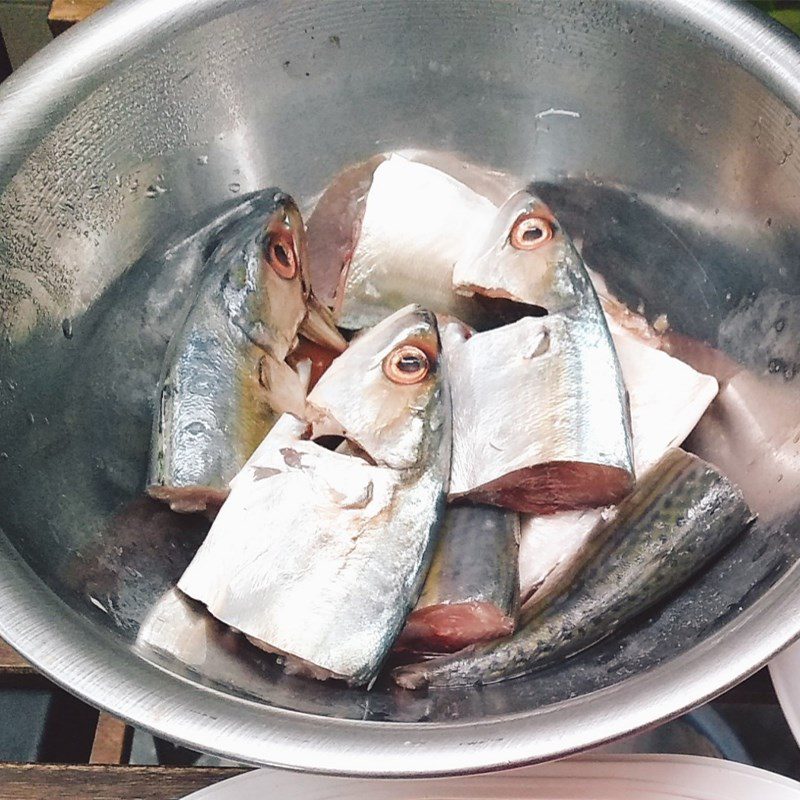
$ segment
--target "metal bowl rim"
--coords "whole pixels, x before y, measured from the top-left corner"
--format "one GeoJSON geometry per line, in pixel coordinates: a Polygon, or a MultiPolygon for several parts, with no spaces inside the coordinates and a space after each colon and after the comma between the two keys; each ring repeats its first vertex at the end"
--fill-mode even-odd
{"type": "MultiPolygon", "coordinates": [[[[717,635],[664,664],[601,691],[522,714],[466,723],[389,723],[325,718],[269,707],[195,684],[132,655],[123,642],[101,634],[55,596],[21,558],[6,537],[0,537],[0,555],[6,563],[0,581],[0,635],[47,677],[92,704],[124,718],[132,724],[192,748],[244,762],[318,773],[370,777],[426,777],[467,774],[518,766],[568,755],[667,720],[717,695],[756,670],[800,635],[800,589],[793,570],[717,635]]],[[[46,130],[99,84],[103,76],[145,43],[249,4],[247,0],[121,0],[63,36],[22,67],[0,90],[0,188],[38,142],[29,132],[46,130]]],[[[796,112],[800,111],[800,40],[752,8],[722,0],[645,0],[636,6],[653,9],[708,37],[709,42],[742,65],[796,112]]]]}

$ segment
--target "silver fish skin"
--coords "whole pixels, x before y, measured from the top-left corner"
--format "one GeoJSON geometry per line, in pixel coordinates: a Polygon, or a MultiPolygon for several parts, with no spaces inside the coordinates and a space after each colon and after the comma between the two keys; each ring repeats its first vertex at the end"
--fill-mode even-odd
{"type": "Polygon", "coordinates": [[[453,267],[453,284],[456,291],[465,296],[481,295],[510,300],[540,307],[551,313],[562,311],[596,299],[589,277],[581,257],[549,208],[541,199],[524,190],[515,193],[499,208],[491,224],[479,240],[473,239],[453,267]]]}
{"type": "Polygon", "coordinates": [[[453,278],[456,290],[548,310],[546,318],[529,316],[494,330],[478,333],[455,350],[451,360],[454,419],[454,445],[450,496],[542,515],[559,511],[603,506],[620,501],[632,487],[634,475],[629,401],[606,319],[582,259],[546,204],[524,190],[513,195],[498,211],[488,233],[454,265],[453,278]]]}
{"type": "Polygon", "coordinates": [[[323,376],[309,396],[307,419],[284,414],[231,484],[231,493],[196,556],[179,581],[179,590],[205,604],[211,614],[265,649],[281,654],[290,669],[302,668],[316,677],[337,677],[357,686],[372,681],[419,595],[434,549],[444,510],[450,458],[450,409],[449,392],[434,315],[417,307],[407,307],[358,337],[323,376]],[[326,447],[324,437],[344,437],[336,452],[326,447]]]}
{"type": "Polygon", "coordinates": [[[408,618],[394,649],[425,653],[446,653],[456,651],[476,642],[491,640],[513,632],[519,605],[519,514],[487,506],[449,506],[439,537],[439,542],[418,603],[408,618]]]}
{"type": "MultiPolygon", "coordinates": [[[[644,320],[639,320],[618,302],[604,299],[604,308],[630,402],[634,464],[638,481],[672,447],[680,445],[696,425],[717,394],[718,384],[714,377],[700,372],[659,348],[659,339],[644,320]]],[[[544,516],[525,515],[521,520],[520,567],[521,594],[523,605],[532,594],[536,603],[550,600],[577,563],[582,562],[582,549],[601,520],[614,510],[565,511],[544,516]]]]}
{"type": "MultiPolygon", "coordinates": [[[[417,605],[410,615],[394,649],[402,652],[433,653],[452,652],[477,641],[486,641],[513,632],[519,603],[519,556],[520,522],[518,514],[488,506],[448,506],[433,562],[417,605]]],[[[449,359],[454,350],[474,334],[473,330],[459,320],[446,315],[437,315],[443,353],[450,374],[449,359]]]]}
{"type": "Polygon", "coordinates": [[[484,684],[517,677],[579,652],[610,633],[678,589],[745,528],[753,518],[739,490],[709,464],[681,450],[670,450],[618,509],[612,520],[591,541],[585,552],[585,561],[566,593],[546,607],[538,606],[522,614],[516,634],[491,644],[468,648],[455,655],[397,669],[393,674],[398,685],[411,687],[484,684]]]}
{"type": "Polygon", "coordinates": [[[602,506],[617,502],[632,488],[633,472],[629,405],[616,355],[601,310],[588,303],[578,310],[538,318],[528,317],[499,329],[476,334],[454,349],[449,359],[454,413],[454,435],[450,498],[497,505],[518,511],[543,514],[563,510],[602,506]]]}
{"type": "Polygon", "coordinates": [[[155,420],[147,489],[150,495],[169,502],[175,511],[196,511],[221,504],[227,494],[228,481],[236,474],[280,414],[285,410],[302,411],[305,400],[305,379],[283,361],[295,345],[300,332],[312,331],[312,335],[340,351],[345,345],[326,312],[321,312],[310,293],[304,269],[305,237],[302,220],[291,197],[273,188],[248,201],[249,211],[217,234],[218,243],[207,260],[195,295],[188,302],[185,320],[172,338],[166,356],[155,420]]]}

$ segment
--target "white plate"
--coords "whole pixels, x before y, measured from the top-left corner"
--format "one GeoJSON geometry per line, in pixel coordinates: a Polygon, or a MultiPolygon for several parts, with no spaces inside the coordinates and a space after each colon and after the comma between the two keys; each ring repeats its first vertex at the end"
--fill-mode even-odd
{"type": "Polygon", "coordinates": [[[771,677],[779,702],[796,741],[800,744],[800,642],[786,649],[770,662],[769,669],[771,677]]]}
{"type": "Polygon", "coordinates": [[[692,756],[660,755],[633,755],[629,756],[589,756],[483,776],[430,780],[379,780],[339,778],[261,769],[222,782],[193,794],[186,800],[376,800],[528,800],[800,800],[800,783],[759,769],[723,760],[692,756]]]}

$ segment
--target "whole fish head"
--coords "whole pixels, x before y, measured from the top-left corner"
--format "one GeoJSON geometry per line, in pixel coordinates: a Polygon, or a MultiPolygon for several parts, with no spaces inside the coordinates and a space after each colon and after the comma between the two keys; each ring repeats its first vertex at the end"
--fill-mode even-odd
{"type": "Polygon", "coordinates": [[[309,396],[308,403],[316,417],[314,425],[315,435],[332,434],[346,437],[375,463],[397,469],[410,468],[428,461],[434,455],[429,452],[433,442],[441,442],[443,432],[448,442],[450,437],[441,428],[450,424],[450,397],[445,380],[440,339],[435,314],[411,304],[396,312],[353,340],[345,354],[333,362],[309,396]]]}
{"type": "Polygon", "coordinates": [[[511,196],[499,209],[486,237],[455,263],[453,278],[456,291],[462,294],[502,298],[543,308],[550,312],[559,311],[575,302],[576,295],[584,289],[583,268],[580,257],[550,209],[542,200],[526,191],[520,191],[511,196]]]}
{"type": "Polygon", "coordinates": [[[248,338],[279,360],[283,360],[297,342],[298,333],[315,342],[340,352],[347,346],[329,314],[313,297],[309,280],[306,232],[300,212],[292,197],[280,190],[267,190],[254,205],[253,211],[244,218],[217,249],[214,258],[228,260],[230,264],[225,275],[224,291],[232,322],[240,328],[248,338]]]}

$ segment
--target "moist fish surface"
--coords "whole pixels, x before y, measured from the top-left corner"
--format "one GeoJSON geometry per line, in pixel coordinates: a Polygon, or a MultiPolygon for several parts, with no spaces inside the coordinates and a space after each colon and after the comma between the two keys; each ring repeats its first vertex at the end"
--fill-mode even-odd
{"type": "Polygon", "coordinates": [[[455,349],[450,359],[454,417],[454,435],[450,498],[497,505],[519,511],[537,513],[607,505],[621,500],[632,486],[633,475],[628,404],[615,353],[604,321],[591,312],[556,314],[540,318],[528,317],[498,329],[476,334],[455,349]]]}
{"type": "MultiPolygon", "coordinates": [[[[433,562],[417,605],[410,615],[394,649],[399,652],[432,653],[453,652],[474,642],[491,640],[514,630],[519,601],[519,514],[489,506],[468,505],[448,507],[433,562]]],[[[437,315],[444,359],[447,363],[451,352],[475,332],[455,318],[437,315]]]]}
{"type": "Polygon", "coordinates": [[[497,210],[489,200],[440,170],[394,154],[375,169],[352,250],[336,291],[334,315],[340,327],[355,330],[372,325],[407,303],[418,302],[438,313],[449,313],[476,327],[484,327],[492,317],[484,301],[461,297],[454,292],[452,281],[453,264],[471,246],[474,239],[481,238],[497,210]]]}
{"type": "Polygon", "coordinates": [[[516,513],[487,506],[464,505],[448,508],[439,538],[439,542],[418,603],[408,618],[395,649],[429,653],[447,653],[461,649],[472,643],[491,640],[513,632],[519,603],[519,518],[516,513]]]}
{"type": "Polygon", "coordinates": [[[603,520],[605,509],[582,509],[545,515],[523,514],[520,520],[519,574],[520,582],[520,600],[523,607],[533,596],[537,602],[551,599],[562,588],[564,575],[573,573],[574,566],[582,561],[584,547],[603,520]]]}
{"type": "Polygon", "coordinates": [[[695,427],[718,393],[718,383],[714,377],[700,372],[662,350],[656,349],[625,329],[617,327],[611,320],[612,338],[621,368],[623,380],[629,396],[635,473],[639,477],[659,460],[668,449],[681,444],[695,427]]]}
{"type": "Polygon", "coordinates": [[[512,195],[497,211],[490,225],[481,229],[454,265],[452,276],[454,289],[465,296],[481,295],[489,297],[502,298],[543,308],[552,313],[575,307],[590,299],[597,302],[589,277],[580,255],[547,205],[528,191],[522,190],[512,195]]]}
{"type": "Polygon", "coordinates": [[[321,677],[336,677],[357,685],[371,682],[418,597],[433,553],[444,509],[450,457],[450,400],[435,316],[411,305],[354,339],[347,351],[333,363],[309,396],[305,418],[284,414],[231,484],[231,495],[214,521],[207,538],[177,585],[184,593],[205,604],[213,616],[241,632],[260,647],[281,654],[287,668],[321,677]]]}
{"type": "Polygon", "coordinates": [[[753,518],[739,490],[709,464],[683,450],[673,449],[657,464],[618,509],[586,551],[584,564],[564,594],[548,605],[538,605],[522,614],[515,634],[489,644],[470,647],[458,653],[420,664],[398,668],[392,673],[397,683],[405,688],[490,683],[523,675],[585,649],[679,588],[743,530],[753,518]]]}
{"type": "MultiPolygon", "coordinates": [[[[518,182],[509,175],[461,158],[450,152],[421,150],[414,149],[377,154],[365,161],[349,166],[337,173],[312,205],[313,209],[308,216],[309,263],[314,293],[325,304],[333,307],[342,273],[349,264],[359,240],[367,197],[371,189],[375,171],[384,162],[393,157],[397,159],[388,176],[382,173],[375,193],[391,192],[401,204],[401,215],[395,222],[395,229],[401,237],[408,238],[402,224],[409,219],[414,227],[437,224],[434,216],[427,220],[419,215],[427,201],[419,198],[419,186],[413,181],[427,179],[443,187],[464,185],[469,191],[454,192],[452,199],[456,205],[449,211],[454,219],[458,213],[459,201],[463,199],[469,209],[474,203],[475,194],[486,199],[496,208],[516,189],[518,182]],[[427,170],[420,170],[413,166],[403,169],[404,161],[427,166],[427,170]]],[[[444,236],[458,237],[462,231],[458,224],[441,232],[444,236]]],[[[447,254],[442,250],[425,255],[433,262],[441,261],[447,254]]],[[[372,203],[386,204],[385,198],[375,196],[372,203]]],[[[444,251],[460,246],[457,241],[445,246],[444,251]]],[[[426,207],[434,205],[439,193],[435,193],[426,207]]],[[[453,266],[444,261],[444,268],[451,271],[453,266]]],[[[412,286],[412,291],[419,292],[418,287],[412,286]]],[[[393,250],[398,259],[402,254],[393,250]]],[[[454,300],[448,296],[448,304],[454,300]]]]}
{"type": "MultiPolygon", "coordinates": [[[[645,474],[670,448],[681,444],[696,425],[717,394],[717,382],[712,376],[703,374],[655,347],[651,337],[642,338],[636,330],[619,324],[610,316],[608,320],[630,402],[633,453],[637,480],[641,480],[645,474]]],[[[526,601],[535,591],[536,602],[549,599],[563,583],[564,577],[582,557],[582,550],[601,521],[602,513],[598,510],[560,512],[552,515],[524,515],[521,522],[520,575],[522,602],[526,601]]]]}
{"type": "Polygon", "coordinates": [[[290,368],[284,360],[296,344],[299,332],[339,352],[346,346],[325,309],[311,295],[305,271],[305,236],[302,221],[292,198],[272,188],[249,200],[246,213],[218,234],[200,278],[198,289],[188,304],[184,321],[172,338],[166,356],[153,433],[147,493],[169,502],[174,511],[196,511],[219,505],[227,495],[228,484],[284,410],[303,411],[307,376],[290,368]]]}
{"type": "Polygon", "coordinates": [[[546,205],[526,191],[515,193],[497,212],[490,228],[455,265],[453,279],[457,290],[548,310],[548,317],[526,317],[497,329],[476,334],[453,352],[451,369],[454,413],[454,437],[450,498],[494,504],[524,512],[543,513],[602,506],[620,501],[633,485],[633,472],[629,406],[620,366],[600,303],[582,259],[546,205]]]}

